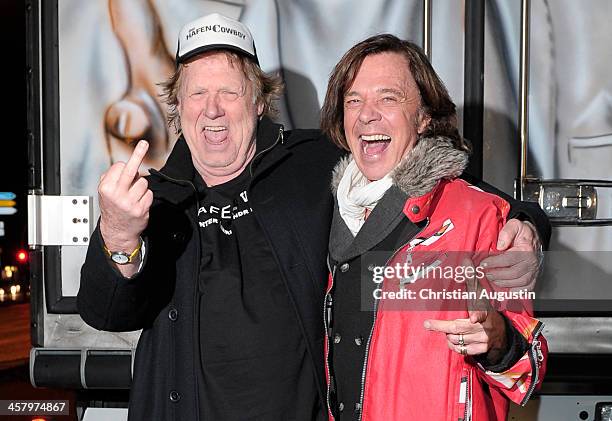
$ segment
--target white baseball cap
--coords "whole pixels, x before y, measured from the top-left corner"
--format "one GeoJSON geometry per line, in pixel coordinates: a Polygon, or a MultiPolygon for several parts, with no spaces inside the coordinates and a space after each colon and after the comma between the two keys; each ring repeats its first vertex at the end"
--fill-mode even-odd
{"type": "Polygon", "coordinates": [[[251,58],[259,65],[253,38],[248,28],[242,23],[238,21],[227,17],[218,13],[214,13],[199,18],[185,25],[180,31],[179,36],[176,58],[176,64],[184,62],[190,58],[207,51],[223,49],[229,49],[245,55],[251,58]]]}

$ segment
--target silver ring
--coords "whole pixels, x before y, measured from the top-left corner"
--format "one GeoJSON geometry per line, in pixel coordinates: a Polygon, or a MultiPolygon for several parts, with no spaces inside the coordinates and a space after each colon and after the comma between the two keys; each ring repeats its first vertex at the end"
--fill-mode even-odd
{"type": "Polygon", "coordinates": [[[467,348],[463,345],[461,345],[460,348],[460,354],[464,356],[467,356],[467,348]]]}
{"type": "Polygon", "coordinates": [[[464,347],[465,345],[464,339],[464,335],[463,334],[459,334],[459,338],[458,343],[459,346],[464,347]]]}

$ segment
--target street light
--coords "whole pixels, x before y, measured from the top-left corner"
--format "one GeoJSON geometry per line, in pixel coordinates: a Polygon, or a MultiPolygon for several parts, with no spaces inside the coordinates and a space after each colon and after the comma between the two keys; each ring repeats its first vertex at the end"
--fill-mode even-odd
{"type": "Polygon", "coordinates": [[[19,250],[16,255],[17,261],[20,263],[25,263],[27,262],[28,256],[27,252],[24,250],[19,250]]]}

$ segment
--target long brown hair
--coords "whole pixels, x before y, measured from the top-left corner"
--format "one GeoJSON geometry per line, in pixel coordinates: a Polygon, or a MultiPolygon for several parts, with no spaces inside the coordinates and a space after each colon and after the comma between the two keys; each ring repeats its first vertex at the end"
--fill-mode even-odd
{"type": "Polygon", "coordinates": [[[444,136],[451,139],[456,149],[470,151],[469,144],[462,138],[457,129],[456,107],[449,95],[447,90],[431,65],[428,59],[420,47],[410,41],[402,40],[392,34],[379,34],[371,37],[357,44],[347,51],[335,67],[330,77],[324,103],[321,112],[321,128],[335,144],[345,149],[349,150],[343,127],[344,111],[344,96],[353,83],[362,63],[366,56],[387,52],[398,53],[407,59],[409,69],[415,81],[421,96],[421,111],[430,118],[430,122],[420,137],[444,136]]]}

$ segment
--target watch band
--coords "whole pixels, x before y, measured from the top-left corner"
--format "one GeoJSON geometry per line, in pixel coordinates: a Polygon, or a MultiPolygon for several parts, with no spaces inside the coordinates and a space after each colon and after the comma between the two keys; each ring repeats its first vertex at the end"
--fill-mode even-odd
{"type": "Polygon", "coordinates": [[[142,237],[139,237],[139,242],[137,247],[129,254],[125,252],[119,251],[112,251],[107,248],[105,244],[102,245],[109,258],[115,262],[115,263],[122,264],[132,263],[133,259],[137,256],[141,249],[144,241],[143,241],[142,237]],[[121,262],[114,258],[116,256],[120,257],[125,261],[121,262]]]}

